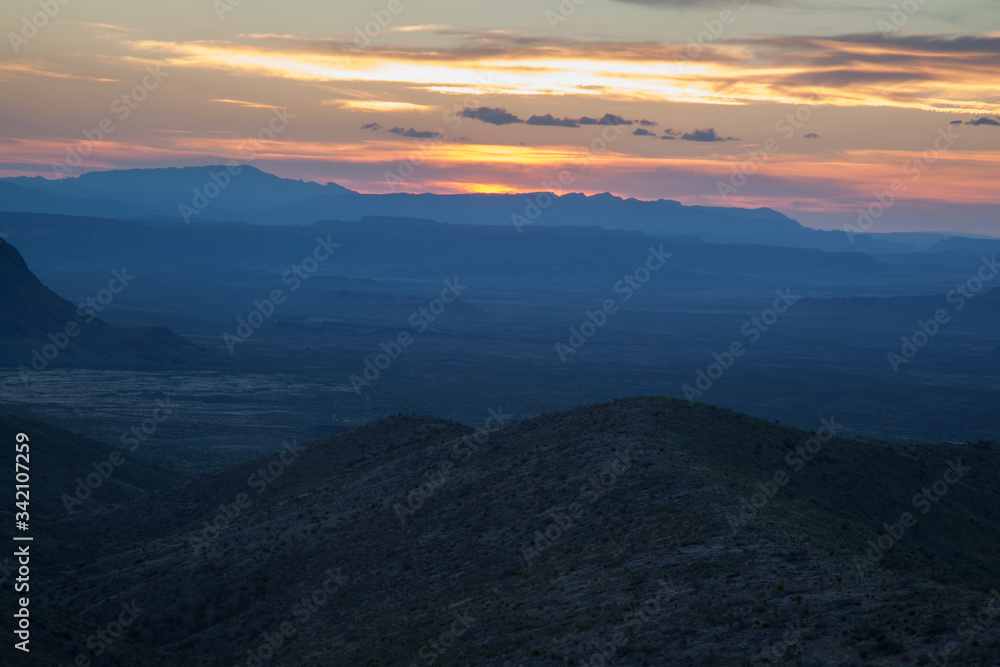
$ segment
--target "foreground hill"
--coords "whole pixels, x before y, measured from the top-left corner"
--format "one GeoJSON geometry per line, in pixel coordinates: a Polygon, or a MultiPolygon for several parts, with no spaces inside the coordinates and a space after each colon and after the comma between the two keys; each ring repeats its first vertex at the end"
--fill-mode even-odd
{"type": "MultiPolygon", "coordinates": [[[[149,492],[176,485],[186,477],[177,470],[147,457],[140,450],[120,444],[116,447],[52,426],[40,421],[11,415],[0,415],[0,438],[5,443],[13,443],[17,434],[24,433],[30,437],[30,456],[29,467],[37,472],[31,479],[32,513],[36,516],[65,518],[69,513],[127,501],[149,492]]],[[[13,475],[4,479],[5,489],[13,485],[13,475]]]]}
{"type": "Polygon", "coordinates": [[[588,406],[479,431],[428,417],[395,417],[300,447],[290,443],[270,458],[218,472],[128,503],[73,516],[74,527],[89,535],[91,555],[85,563],[68,562],[45,587],[45,628],[65,638],[66,663],[82,648],[80,628],[102,626],[133,599],[145,612],[110,652],[128,665],[396,665],[429,664],[524,665],[605,664],[656,665],[759,665],[797,657],[796,665],[925,664],[927,653],[949,649],[953,664],[998,664],[1000,650],[989,634],[969,633],[966,618],[991,608],[986,595],[1000,584],[995,556],[1000,550],[1000,453],[995,445],[899,445],[830,437],[839,428],[834,414],[818,425],[816,434],[698,404],[656,397],[588,406]]]}
{"type": "Polygon", "coordinates": [[[29,382],[31,372],[58,366],[146,367],[155,366],[188,366],[199,363],[207,357],[204,350],[164,328],[126,329],[112,327],[97,317],[98,310],[127,288],[131,277],[126,273],[113,273],[107,289],[98,293],[93,304],[77,306],[52,292],[33,274],[16,248],[0,238],[0,362],[0,366],[17,366],[24,371],[24,382],[29,382]]]}
{"type": "MultiPolygon", "coordinates": [[[[73,520],[73,512],[89,511],[115,503],[121,503],[185,481],[186,474],[122,446],[116,447],[29,418],[0,414],[0,439],[9,449],[10,472],[0,481],[3,497],[11,499],[3,512],[4,523],[13,534],[32,536],[28,589],[20,590],[37,603],[38,580],[61,563],[80,563],[91,559],[92,547],[86,528],[73,520]],[[17,472],[27,475],[27,495],[19,495],[16,500],[27,505],[15,508],[15,444],[20,433],[28,436],[27,447],[17,472]],[[27,511],[29,531],[15,534],[15,512],[27,511]]],[[[29,664],[71,664],[78,651],[74,646],[86,641],[91,629],[83,620],[68,617],[56,623],[56,627],[69,626],[72,630],[53,634],[50,627],[34,623],[30,654],[13,657],[14,649],[8,644],[0,648],[0,665],[29,664]]],[[[0,557],[0,584],[11,592],[18,565],[14,545],[0,557]]],[[[13,593],[3,596],[2,609],[5,614],[14,614],[17,597],[13,593]]],[[[25,544],[11,542],[19,548],[25,544]]]]}

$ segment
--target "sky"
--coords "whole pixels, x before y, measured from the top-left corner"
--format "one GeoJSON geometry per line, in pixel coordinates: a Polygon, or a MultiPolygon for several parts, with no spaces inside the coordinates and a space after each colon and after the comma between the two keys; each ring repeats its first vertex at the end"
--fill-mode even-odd
{"type": "Polygon", "coordinates": [[[233,159],[284,177],[337,183],[361,192],[586,192],[714,206],[772,207],[810,226],[838,230],[867,210],[880,213],[871,231],[940,230],[1000,235],[1000,1],[992,0],[925,0],[817,2],[803,0],[515,0],[458,3],[439,0],[279,1],[269,0],[174,0],[169,3],[138,3],[121,0],[6,0],[0,10],[0,176],[64,177],[105,169],[223,164],[233,159]]]}

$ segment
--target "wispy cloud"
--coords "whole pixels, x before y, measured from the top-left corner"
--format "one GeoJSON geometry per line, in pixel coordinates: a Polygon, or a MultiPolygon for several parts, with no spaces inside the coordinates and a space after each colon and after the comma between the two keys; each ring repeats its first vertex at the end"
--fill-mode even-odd
{"type": "Polygon", "coordinates": [[[95,28],[120,32],[143,32],[145,31],[135,27],[122,25],[123,24],[113,24],[97,22],[65,21],[59,21],[58,23],[69,25],[76,25],[91,28],[95,28]]]}
{"type": "Polygon", "coordinates": [[[451,31],[456,29],[446,24],[424,24],[422,25],[416,25],[393,27],[388,28],[390,32],[405,33],[424,32],[433,33],[451,31]]]}
{"type": "Polygon", "coordinates": [[[210,102],[228,104],[240,106],[247,108],[262,109],[278,109],[282,108],[281,106],[258,103],[240,100],[216,98],[218,99],[211,99],[210,102]]]}
{"type": "Polygon", "coordinates": [[[1000,62],[1000,37],[906,37],[887,41],[877,34],[831,38],[778,36],[722,41],[704,50],[701,58],[693,61],[684,54],[684,46],[649,43],[565,40],[499,33],[480,36],[449,48],[376,44],[351,57],[340,52],[337,41],[261,35],[239,42],[168,42],[145,40],[127,42],[134,52],[164,56],[171,67],[210,68],[251,76],[267,76],[318,82],[400,83],[428,91],[463,92],[484,90],[480,71],[485,68],[498,74],[503,83],[489,86],[490,93],[516,95],[570,95],[632,101],[665,101],[722,104],[748,104],[761,101],[798,104],[807,102],[837,106],[883,106],[985,114],[1000,112],[1000,101],[991,80],[1000,62]]]}
{"type": "Polygon", "coordinates": [[[325,100],[320,103],[329,106],[335,106],[351,110],[380,112],[403,111],[425,111],[435,108],[432,106],[407,102],[393,101],[363,100],[325,100]]]}
{"type": "Polygon", "coordinates": [[[59,70],[52,64],[37,60],[14,60],[12,61],[0,62],[0,80],[11,80],[28,77],[42,77],[66,79],[72,79],[80,81],[105,82],[118,82],[118,79],[88,76],[83,74],[59,70]]]}

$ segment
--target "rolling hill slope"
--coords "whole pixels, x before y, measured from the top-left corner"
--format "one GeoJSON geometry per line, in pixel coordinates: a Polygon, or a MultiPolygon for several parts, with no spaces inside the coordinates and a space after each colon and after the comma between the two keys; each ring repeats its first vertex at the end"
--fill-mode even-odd
{"type": "Polygon", "coordinates": [[[1000,545],[1000,464],[996,444],[909,446],[829,437],[837,428],[835,415],[813,434],[703,405],[653,397],[586,406],[474,433],[459,425],[427,417],[396,417],[196,480],[73,520],[101,546],[83,569],[68,562],[59,579],[46,584],[49,618],[71,617],[98,624],[128,598],[148,609],[120,650],[147,665],[253,664],[264,656],[273,665],[345,665],[424,664],[533,665],[593,664],[599,653],[622,664],[755,665],[795,658],[798,664],[911,664],[955,641],[963,658],[996,664],[1000,651],[985,635],[974,644],[955,630],[967,615],[987,606],[986,594],[1000,583],[994,559],[1000,545]]]}

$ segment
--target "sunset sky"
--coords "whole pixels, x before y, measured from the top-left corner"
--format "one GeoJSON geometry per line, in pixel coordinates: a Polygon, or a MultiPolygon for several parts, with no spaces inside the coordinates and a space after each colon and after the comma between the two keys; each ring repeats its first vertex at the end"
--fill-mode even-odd
{"type": "Polygon", "coordinates": [[[906,189],[874,231],[933,229],[1000,234],[1000,4],[995,0],[939,0],[812,2],[804,0],[512,0],[476,3],[435,0],[365,0],[358,2],[239,0],[175,0],[166,4],[115,0],[42,0],[58,9],[50,20],[36,1],[7,0],[0,11],[5,36],[0,63],[0,176],[56,175],[55,162],[71,174],[112,168],[206,165],[237,159],[281,176],[336,183],[363,192],[390,192],[387,174],[405,175],[395,189],[418,192],[499,192],[553,190],[560,170],[575,168],[573,183],[559,189],[719,206],[770,206],[812,226],[839,229],[899,180],[906,189]],[[85,138],[103,136],[78,166],[66,167],[68,153],[85,138]],[[247,149],[280,111],[291,119],[282,131],[247,149]],[[400,161],[410,157],[418,164],[400,171],[400,161]],[[109,133],[99,130],[105,117],[115,126],[109,133]]]}

